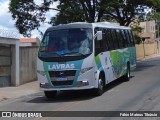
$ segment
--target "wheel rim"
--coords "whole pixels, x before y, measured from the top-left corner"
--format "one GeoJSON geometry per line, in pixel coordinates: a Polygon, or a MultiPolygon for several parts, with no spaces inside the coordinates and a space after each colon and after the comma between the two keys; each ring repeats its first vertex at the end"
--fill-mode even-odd
{"type": "Polygon", "coordinates": [[[99,88],[102,92],[103,91],[104,83],[103,85],[103,80],[101,79],[99,79],[99,88]]]}
{"type": "Polygon", "coordinates": [[[130,77],[130,71],[128,66],[128,72],[127,75],[129,79],[130,77]]]}

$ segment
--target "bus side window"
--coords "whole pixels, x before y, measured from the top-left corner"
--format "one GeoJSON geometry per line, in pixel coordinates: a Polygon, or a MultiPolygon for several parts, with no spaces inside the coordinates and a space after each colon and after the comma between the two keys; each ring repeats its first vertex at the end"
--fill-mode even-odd
{"type": "Polygon", "coordinates": [[[129,46],[131,46],[131,42],[128,32],[128,30],[125,30],[125,34],[127,39],[128,45],[129,46]]]}
{"type": "Polygon", "coordinates": [[[104,32],[105,32],[103,28],[99,28],[100,31],[102,31],[102,40],[98,41],[100,42],[100,49],[101,53],[103,50],[104,52],[106,48],[105,44],[106,45],[104,38],[104,32]]]}
{"type": "Polygon", "coordinates": [[[41,43],[41,46],[39,50],[42,51],[46,51],[49,43],[49,33],[47,33],[43,39],[41,43]]]}
{"type": "MultiPolygon", "coordinates": [[[[95,54],[97,55],[101,52],[103,51],[103,45],[102,47],[103,43],[102,45],[102,40],[97,40],[97,37],[95,40],[95,54]]],[[[98,32],[96,31],[103,30],[101,29],[97,27],[96,29],[95,27],[95,34],[98,32]]]]}
{"type": "MultiPolygon", "coordinates": [[[[95,48],[100,48],[100,43],[97,39],[96,37],[95,39],[95,48]]],[[[99,29],[100,28],[95,28],[95,35],[99,29]]]]}
{"type": "Polygon", "coordinates": [[[126,47],[128,46],[127,39],[125,35],[124,30],[121,30],[121,34],[123,38],[123,42],[125,48],[126,47]]]}
{"type": "Polygon", "coordinates": [[[121,34],[120,30],[117,29],[116,32],[117,36],[118,40],[117,38],[119,44],[119,48],[123,48],[124,47],[123,42],[123,38],[121,34]]]}
{"type": "Polygon", "coordinates": [[[124,30],[120,30],[120,34],[122,38],[123,46],[123,48],[127,47],[127,44],[124,32],[124,30]]]}
{"type": "Polygon", "coordinates": [[[103,35],[103,43],[104,51],[106,51],[110,50],[110,47],[107,34],[107,29],[105,27],[102,31],[103,35]]]}
{"type": "Polygon", "coordinates": [[[119,47],[117,37],[116,32],[113,28],[111,31],[112,35],[112,39],[114,46],[115,49],[118,49],[119,47]]]}
{"type": "Polygon", "coordinates": [[[131,30],[129,30],[129,33],[131,40],[132,45],[135,45],[134,40],[134,38],[131,30]]]}
{"type": "Polygon", "coordinates": [[[106,32],[107,36],[107,40],[110,47],[109,46],[109,50],[114,50],[115,48],[114,47],[113,40],[112,36],[111,29],[107,29],[106,32]]]}

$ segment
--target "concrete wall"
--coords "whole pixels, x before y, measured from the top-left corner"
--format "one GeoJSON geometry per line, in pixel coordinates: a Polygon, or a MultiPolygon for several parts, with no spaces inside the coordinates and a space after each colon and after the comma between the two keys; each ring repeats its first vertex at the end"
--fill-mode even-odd
{"type": "MultiPolygon", "coordinates": [[[[6,57],[9,57],[9,56],[5,56],[5,57],[3,57],[3,54],[5,53],[8,54],[8,53],[6,53],[6,49],[4,53],[4,50],[1,50],[4,49],[4,48],[1,47],[2,48],[0,51],[1,51],[1,57],[3,57],[3,60],[4,62],[10,61],[11,65],[10,67],[12,68],[10,70],[8,69],[8,70],[5,70],[5,72],[8,72],[9,73],[10,72],[10,75],[9,74],[7,74],[8,78],[6,79],[6,76],[2,76],[0,79],[2,81],[2,83],[6,82],[6,80],[10,81],[10,83],[8,82],[8,86],[10,84],[11,86],[18,86],[19,85],[19,39],[17,38],[16,37],[18,37],[18,35],[15,36],[15,39],[14,36],[13,36],[13,38],[10,38],[10,37],[12,37],[12,35],[11,36],[8,36],[9,38],[5,38],[5,37],[3,37],[0,35],[0,46],[10,46],[10,51],[12,52],[10,54],[11,56],[10,56],[10,60],[7,60],[6,57]],[[6,59],[4,60],[4,58],[6,59]],[[3,78],[2,78],[3,77],[3,78]],[[5,79],[4,78],[5,78],[5,79]]],[[[1,30],[0,30],[0,34],[2,34],[3,32],[1,32],[1,30]]],[[[4,35],[10,35],[10,34],[4,34],[4,35]]],[[[7,67],[8,65],[6,65],[4,67],[7,67]]],[[[2,60],[0,60],[0,62],[2,62],[2,60]]],[[[4,69],[3,70],[1,69],[2,71],[4,71],[4,69]]],[[[3,86],[6,86],[3,84],[3,86]]],[[[13,35],[15,35],[14,33],[13,35]]],[[[2,67],[2,65],[1,66],[2,67]]],[[[6,36],[7,37],[7,36],[6,36]]]]}
{"type": "Polygon", "coordinates": [[[29,47],[20,47],[20,84],[23,84],[28,82],[33,81],[37,79],[36,67],[37,63],[36,65],[37,58],[38,48],[37,46],[31,46],[29,47]]]}
{"type": "Polygon", "coordinates": [[[0,87],[6,87],[11,85],[11,50],[10,46],[0,46],[0,87]]]}
{"type": "Polygon", "coordinates": [[[136,53],[137,59],[144,58],[146,55],[147,56],[155,54],[158,52],[157,45],[156,41],[155,43],[149,44],[144,44],[144,46],[143,48],[143,44],[140,44],[136,45],[136,53]],[[144,57],[144,49],[145,51],[145,55],[144,57]]]}

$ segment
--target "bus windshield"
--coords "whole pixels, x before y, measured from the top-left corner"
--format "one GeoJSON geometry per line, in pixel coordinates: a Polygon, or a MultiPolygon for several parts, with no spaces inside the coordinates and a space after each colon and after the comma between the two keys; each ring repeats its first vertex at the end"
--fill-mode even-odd
{"type": "Polygon", "coordinates": [[[41,45],[39,51],[39,56],[42,57],[51,57],[49,56],[56,57],[75,56],[84,56],[92,53],[93,40],[92,39],[92,30],[88,28],[71,28],[73,29],[68,29],[54,30],[46,33],[41,43],[41,45]]]}

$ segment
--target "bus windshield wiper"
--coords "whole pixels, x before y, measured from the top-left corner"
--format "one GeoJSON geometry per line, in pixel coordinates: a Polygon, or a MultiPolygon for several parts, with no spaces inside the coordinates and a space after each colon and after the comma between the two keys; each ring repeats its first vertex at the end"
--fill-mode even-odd
{"type": "Polygon", "coordinates": [[[55,54],[61,57],[63,57],[61,55],[56,52],[49,52],[46,54],[55,54]]]}
{"type": "Polygon", "coordinates": [[[78,54],[84,56],[86,56],[84,54],[77,52],[70,52],[68,53],[62,54],[65,55],[78,54]]]}

